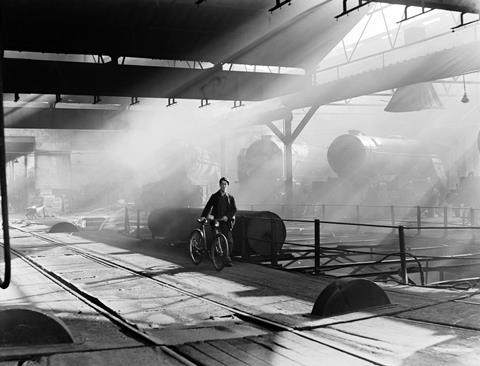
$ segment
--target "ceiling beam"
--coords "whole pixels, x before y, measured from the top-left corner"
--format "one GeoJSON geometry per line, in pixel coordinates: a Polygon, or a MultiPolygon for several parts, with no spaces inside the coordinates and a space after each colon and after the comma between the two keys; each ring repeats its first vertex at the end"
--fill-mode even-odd
{"type": "Polygon", "coordinates": [[[227,71],[220,70],[216,71],[208,70],[125,65],[104,64],[16,59],[4,58],[4,93],[60,94],[135,97],[170,98],[257,101],[298,91],[307,86],[309,81],[306,76],[270,73],[227,71]],[[178,87],[190,83],[186,89],[178,87]]]}

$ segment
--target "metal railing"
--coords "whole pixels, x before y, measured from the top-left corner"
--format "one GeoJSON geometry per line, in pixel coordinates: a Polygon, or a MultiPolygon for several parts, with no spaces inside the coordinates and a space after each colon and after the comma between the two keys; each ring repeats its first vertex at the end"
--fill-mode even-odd
{"type": "Polygon", "coordinates": [[[238,206],[253,211],[269,210],[283,217],[305,219],[318,217],[322,220],[333,219],[341,219],[346,221],[359,223],[366,220],[370,221],[387,222],[393,226],[397,226],[401,223],[408,225],[415,223],[419,232],[426,223],[431,227],[433,222],[446,227],[450,225],[459,226],[475,226],[480,216],[480,209],[471,207],[459,206],[436,206],[418,205],[414,206],[404,205],[373,205],[328,203],[320,204],[298,204],[289,206],[285,204],[243,204],[238,206]]]}
{"type": "MultiPolygon", "coordinates": [[[[280,220],[287,224],[302,224],[304,229],[310,228],[309,233],[314,233],[308,242],[286,240],[281,244],[271,235],[269,239],[244,237],[244,242],[238,244],[242,245],[242,259],[249,261],[256,260],[274,267],[284,269],[299,270],[316,274],[328,274],[340,270],[348,270],[346,274],[332,276],[339,277],[388,277],[393,279],[393,275],[398,275],[402,284],[414,283],[410,277],[415,273],[419,274],[421,285],[427,285],[429,272],[438,272],[442,281],[444,272],[457,268],[469,268],[480,264],[480,253],[467,253],[447,255],[435,255],[433,251],[445,249],[445,246],[433,246],[407,247],[405,231],[416,231],[417,238],[421,230],[441,230],[445,232],[452,230],[479,230],[480,226],[414,226],[371,224],[354,222],[330,221],[317,219],[309,220],[280,220]],[[349,226],[357,228],[375,228],[389,231],[390,238],[386,244],[376,243],[369,243],[365,245],[360,242],[343,242],[343,245],[333,246],[321,241],[321,226],[349,226]],[[247,241],[252,239],[265,242],[270,248],[270,255],[253,257],[248,252],[247,241]],[[293,264],[297,264],[303,261],[310,261],[311,264],[288,268],[293,264]],[[395,267],[381,270],[377,268],[386,266],[395,267]],[[371,269],[365,273],[361,271],[366,268],[371,269]],[[417,254],[426,250],[428,254],[417,254]],[[288,247],[279,250],[283,245],[288,247]],[[450,262],[442,265],[440,262],[450,262]],[[432,266],[432,262],[439,265],[432,266]],[[369,256],[369,260],[364,259],[369,256]]],[[[272,233],[275,220],[280,219],[268,218],[255,218],[259,220],[269,220],[272,233]]]]}
{"type": "MultiPolygon", "coordinates": [[[[242,260],[266,263],[274,267],[289,270],[299,270],[315,274],[324,274],[338,277],[347,276],[352,277],[393,276],[398,275],[402,284],[410,284],[412,275],[419,274],[421,286],[428,283],[428,272],[437,272],[443,281],[443,272],[456,267],[467,267],[473,264],[480,264],[480,253],[468,253],[449,255],[437,255],[437,251],[445,250],[445,245],[429,244],[413,247],[407,245],[406,232],[412,232],[416,238],[427,236],[427,232],[441,233],[441,237],[447,240],[449,232],[456,230],[471,230],[474,236],[480,226],[476,226],[478,209],[461,207],[429,206],[318,204],[319,205],[297,205],[292,208],[305,212],[305,207],[315,208],[314,212],[321,213],[320,218],[281,219],[269,217],[255,217],[254,220],[267,220],[266,226],[271,234],[260,237],[247,237],[246,220],[238,220],[238,224],[243,240],[234,245],[239,248],[242,260]],[[249,248],[248,240],[265,243],[264,255],[258,255],[249,248]],[[276,235],[276,220],[287,226],[287,238],[283,240],[276,235]],[[339,232],[354,235],[346,240],[335,240],[339,232]],[[383,216],[365,215],[370,208],[383,213],[383,216]],[[301,238],[292,238],[291,232],[297,229],[304,233],[301,238]],[[340,212],[342,220],[329,219],[329,216],[340,212]],[[345,274],[335,274],[340,270],[349,272],[345,274]],[[454,265],[440,265],[445,261],[454,265]],[[327,234],[332,235],[334,241],[330,240],[327,234]],[[308,265],[297,265],[306,261],[308,265]],[[367,219],[372,222],[361,222],[367,219]]],[[[125,206],[124,232],[141,239],[141,231],[147,227],[148,212],[125,206]]],[[[261,210],[281,211],[286,210],[287,205],[250,205],[246,206],[252,211],[261,210]]]]}

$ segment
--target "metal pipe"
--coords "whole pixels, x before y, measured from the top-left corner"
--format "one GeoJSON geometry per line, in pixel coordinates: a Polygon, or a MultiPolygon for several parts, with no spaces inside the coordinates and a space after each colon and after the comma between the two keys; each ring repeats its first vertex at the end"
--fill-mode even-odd
{"type": "MultiPolygon", "coordinates": [[[[8,206],[7,190],[6,171],[5,131],[3,102],[3,61],[4,55],[2,34],[0,37],[0,113],[0,185],[1,203],[2,221],[3,237],[4,257],[5,267],[3,279],[0,279],[0,287],[5,289],[9,286],[11,277],[11,268],[10,245],[9,229],[8,206]]],[[[0,5],[0,30],[1,28],[1,20],[3,17],[3,1],[0,5]]]]}

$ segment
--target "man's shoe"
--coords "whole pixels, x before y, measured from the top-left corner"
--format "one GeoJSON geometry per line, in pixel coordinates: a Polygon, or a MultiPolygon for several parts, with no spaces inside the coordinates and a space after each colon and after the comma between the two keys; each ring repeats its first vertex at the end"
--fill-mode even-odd
{"type": "Polygon", "coordinates": [[[226,260],[225,266],[228,267],[232,267],[232,261],[230,257],[227,257],[226,260]]]}

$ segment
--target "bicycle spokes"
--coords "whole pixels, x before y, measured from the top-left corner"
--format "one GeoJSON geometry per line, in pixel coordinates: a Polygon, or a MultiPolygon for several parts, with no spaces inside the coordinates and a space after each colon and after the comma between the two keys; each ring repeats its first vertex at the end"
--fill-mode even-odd
{"type": "Polygon", "coordinates": [[[192,233],[190,237],[189,244],[190,255],[193,262],[198,265],[201,261],[203,256],[204,248],[204,240],[202,234],[197,230],[192,233]]]}
{"type": "Polygon", "coordinates": [[[212,259],[213,264],[217,271],[222,270],[226,264],[228,255],[228,243],[226,238],[223,234],[218,234],[215,238],[214,243],[212,243],[211,253],[212,259]]]}

